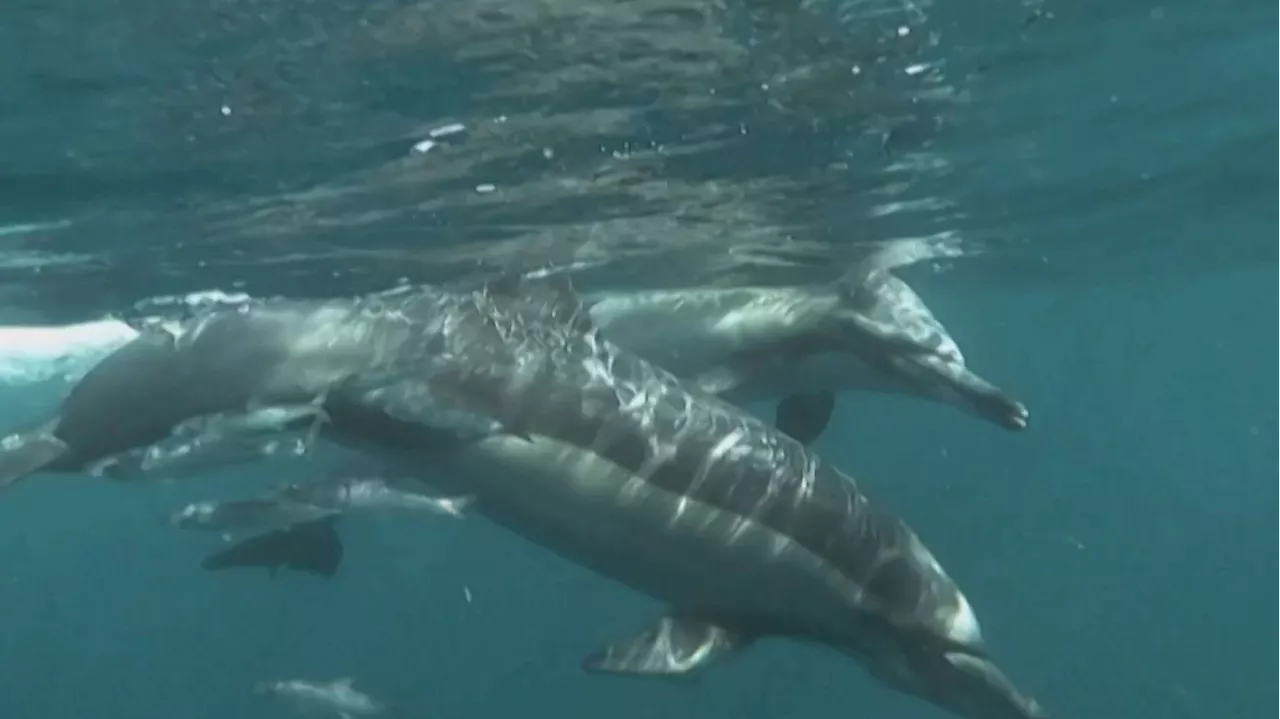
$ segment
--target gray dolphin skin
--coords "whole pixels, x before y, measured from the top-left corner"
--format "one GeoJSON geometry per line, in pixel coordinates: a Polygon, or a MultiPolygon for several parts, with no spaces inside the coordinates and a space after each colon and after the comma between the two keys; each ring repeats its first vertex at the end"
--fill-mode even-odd
{"type": "Polygon", "coordinates": [[[36,472],[77,472],[118,462],[129,470],[144,472],[152,458],[163,468],[175,463],[198,467],[191,459],[219,457],[208,439],[226,439],[234,457],[246,462],[262,458],[263,429],[274,422],[280,430],[315,427],[323,412],[317,408],[326,393],[356,376],[373,377],[381,360],[394,354],[397,343],[412,339],[402,320],[382,311],[381,294],[360,301],[342,300],[318,302],[266,299],[231,309],[217,308],[170,328],[152,327],[96,364],[69,392],[52,421],[0,438],[0,488],[36,472]],[[194,430],[205,431],[195,444],[182,444],[179,449],[197,447],[197,452],[157,452],[159,445],[194,430]],[[236,431],[250,432],[248,448],[236,431]]]}
{"type": "Polygon", "coordinates": [[[473,496],[477,513],[555,553],[667,604],[670,610],[644,630],[605,646],[583,660],[589,672],[672,677],[697,672],[745,649],[763,637],[783,637],[829,646],[856,659],[883,683],[966,719],[1040,719],[1047,716],[1034,700],[1020,693],[986,653],[976,617],[960,590],[905,522],[873,505],[853,480],[779,430],[711,394],[685,385],[669,372],[605,340],[566,279],[494,280],[477,289],[420,288],[341,303],[282,302],[202,316],[191,329],[165,340],[147,339],[163,348],[127,346],[107,358],[73,389],[56,420],[34,431],[13,435],[0,450],[0,475],[10,477],[125,451],[158,441],[191,417],[269,406],[305,405],[322,396],[326,438],[401,461],[446,493],[473,496]],[[201,343],[200,330],[219,334],[203,354],[188,349],[201,343]],[[146,359],[129,372],[128,356],[146,359]]]}
{"type": "Polygon", "coordinates": [[[404,462],[427,468],[438,488],[475,495],[475,509],[500,525],[585,567],[666,603],[670,609],[649,628],[596,650],[583,661],[588,672],[671,677],[690,674],[726,659],[763,637],[780,636],[827,645],[852,656],[886,684],[967,719],[1033,719],[1047,716],[1035,700],[1020,693],[986,654],[976,617],[962,592],[904,522],[873,505],[852,480],[783,433],[723,400],[682,385],[672,374],[602,339],[567,281],[491,283],[481,292],[424,298],[446,320],[404,381],[348,402],[348,395],[331,395],[326,407],[335,438],[386,454],[397,447],[404,462]],[[464,422],[464,438],[452,450],[421,450],[423,442],[439,447],[451,428],[434,422],[442,405],[454,414],[497,420],[503,431],[477,437],[464,422]]]}
{"type": "Polygon", "coordinates": [[[807,445],[826,428],[834,406],[834,393],[842,391],[874,391],[906,395],[947,404],[1008,430],[1026,429],[1029,413],[1023,404],[969,369],[955,341],[911,287],[890,272],[871,263],[834,283],[812,286],[709,288],[604,293],[586,296],[592,320],[609,340],[733,402],[777,401],[777,425],[807,445]]]}

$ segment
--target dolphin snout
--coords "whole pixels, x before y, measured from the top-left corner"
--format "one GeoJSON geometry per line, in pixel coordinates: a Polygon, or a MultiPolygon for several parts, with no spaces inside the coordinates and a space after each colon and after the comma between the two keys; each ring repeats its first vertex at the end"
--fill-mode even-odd
{"type": "Polygon", "coordinates": [[[990,421],[1006,429],[1017,431],[1025,430],[1028,426],[1029,420],[1029,412],[1024,404],[1002,392],[997,392],[979,402],[978,409],[983,416],[990,421]]]}
{"type": "Polygon", "coordinates": [[[1019,431],[1027,429],[1029,422],[1029,411],[1023,403],[1004,391],[981,378],[967,369],[963,369],[955,376],[948,378],[953,401],[971,413],[989,422],[1011,431],[1019,431]]]}

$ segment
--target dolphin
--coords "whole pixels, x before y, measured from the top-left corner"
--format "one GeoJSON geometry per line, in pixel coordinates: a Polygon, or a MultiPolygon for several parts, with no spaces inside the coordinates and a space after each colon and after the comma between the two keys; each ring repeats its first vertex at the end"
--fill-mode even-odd
{"type": "MultiPolygon", "coordinates": [[[[915,291],[891,272],[888,261],[879,254],[858,263],[837,282],[811,285],[611,291],[588,294],[586,302],[592,320],[609,340],[733,402],[776,402],[775,424],[807,445],[822,435],[834,411],[836,393],[843,391],[888,392],[948,404],[1008,430],[1027,428],[1029,412],[1023,403],[970,370],[956,342],[915,291]]],[[[138,336],[186,325],[210,312],[201,310],[174,314],[67,326],[65,330],[77,339],[86,325],[96,328],[83,350],[97,356],[138,336]]],[[[275,452],[277,446],[247,446],[233,453],[231,442],[219,435],[211,461],[237,461],[240,455],[275,452]]],[[[210,454],[191,452],[207,437],[198,437],[180,446],[181,456],[172,458],[178,467],[206,461],[210,454]]],[[[258,315],[262,302],[240,295],[233,306],[258,315]]],[[[34,461],[56,448],[30,443],[34,461]]],[[[139,363],[139,359],[116,359],[115,364],[139,363]]]]}
{"type": "Polygon", "coordinates": [[[905,395],[951,405],[997,426],[1014,431],[1027,428],[1029,412],[1023,403],[969,369],[958,345],[915,291],[888,269],[872,260],[860,264],[836,282],[810,286],[699,288],[586,294],[590,317],[607,339],[735,403],[776,402],[775,424],[807,445],[818,438],[828,425],[837,391],[873,391],[905,395]]]}
{"type": "Polygon", "coordinates": [[[337,515],[330,515],[321,518],[296,524],[245,539],[210,555],[202,561],[202,568],[209,571],[237,568],[263,568],[274,577],[282,567],[330,579],[338,572],[344,553],[344,547],[335,527],[337,515]]]}
{"type": "MultiPolygon", "coordinates": [[[[473,500],[470,496],[438,497],[422,492],[423,483],[416,480],[393,481],[377,477],[355,477],[287,484],[261,497],[223,501],[207,500],[188,504],[170,515],[170,524],[181,529],[219,531],[228,542],[247,534],[251,536],[238,542],[255,542],[261,534],[353,512],[379,513],[396,511],[444,516],[460,519],[473,500]]],[[[305,555],[309,550],[298,541],[280,547],[297,547],[305,555]]]]}
{"type": "Polygon", "coordinates": [[[296,679],[261,682],[254,686],[255,694],[281,698],[290,704],[298,713],[310,716],[325,714],[344,719],[382,714],[387,709],[384,704],[365,693],[355,689],[353,680],[350,676],[328,681],[317,681],[296,679]]]}
{"type": "Polygon", "coordinates": [[[278,501],[300,503],[316,507],[322,507],[346,513],[353,511],[378,512],[403,511],[413,513],[422,513],[461,518],[474,498],[466,496],[438,497],[421,492],[422,482],[415,480],[391,480],[378,477],[349,477],[320,481],[303,482],[287,485],[276,492],[274,498],[278,501]]]}
{"type": "Polygon", "coordinates": [[[380,309],[385,299],[381,293],[351,300],[310,301],[268,298],[232,308],[215,308],[180,323],[151,326],[98,362],[71,388],[52,419],[0,438],[0,488],[36,472],[100,472],[127,477],[145,474],[148,469],[182,468],[190,473],[231,461],[250,462],[283,449],[298,455],[297,445],[265,440],[273,429],[282,433],[306,427],[311,437],[325,420],[321,404],[325,394],[361,376],[376,385],[380,363],[396,355],[398,342],[415,341],[415,335],[404,331],[402,320],[380,309]],[[168,450],[164,446],[178,440],[187,440],[168,450]]]}
{"type": "Polygon", "coordinates": [[[501,278],[475,288],[417,288],[346,303],[265,303],[255,309],[202,316],[195,324],[219,335],[204,353],[182,353],[201,340],[184,330],[161,356],[151,377],[122,372],[109,355],[72,391],[57,418],[38,431],[21,434],[0,452],[0,470],[12,473],[14,455],[27,468],[127,450],[155,441],[192,417],[246,409],[254,404],[309,405],[318,397],[325,415],[322,436],[405,462],[442,490],[475,497],[475,511],[553,552],[668,605],[669,611],[642,630],[588,653],[583,667],[592,672],[673,677],[692,675],[771,636],[829,646],[854,658],[885,684],[967,719],[1040,719],[1047,716],[1035,700],[1019,692],[987,653],[975,613],[963,593],[913,531],[898,517],[876,506],[852,479],[776,427],[606,340],[566,278],[501,278]],[[28,444],[61,446],[42,463],[31,463],[28,444]]]}
{"type": "Polygon", "coordinates": [[[474,510],[512,532],[667,605],[668,611],[642,629],[587,653],[582,664],[588,672],[635,676],[690,677],[749,648],[761,638],[780,637],[823,645],[851,656],[887,685],[966,719],[1042,719],[1047,716],[1036,700],[1021,693],[989,657],[971,604],[916,534],[899,518],[874,504],[852,479],[791,437],[736,406],[682,382],[669,372],[606,340],[567,279],[494,280],[479,291],[423,297],[412,301],[448,318],[428,353],[416,359],[402,381],[361,395],[329,395],[325,431],[337,440],[416,467],[438,488],[475,496],[474,510]],[[470,414],[485,420],[462,423],[455,446],[441,449],[453,427],[439,418],[470,414]],[[500,428],[484,436],[471,430],[485,421],[500,428]]]}

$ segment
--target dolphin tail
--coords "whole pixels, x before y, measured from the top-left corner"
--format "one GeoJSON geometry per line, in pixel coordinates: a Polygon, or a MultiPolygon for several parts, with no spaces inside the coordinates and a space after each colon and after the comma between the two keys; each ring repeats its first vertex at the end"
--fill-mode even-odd
{"type": "Polygon", "coordinates": [[[67,454],[70,449],[66,443],[56,437],[49,428],[10,435],[0,440],[0,488],[6,487],[48,466],[67,454]]]}

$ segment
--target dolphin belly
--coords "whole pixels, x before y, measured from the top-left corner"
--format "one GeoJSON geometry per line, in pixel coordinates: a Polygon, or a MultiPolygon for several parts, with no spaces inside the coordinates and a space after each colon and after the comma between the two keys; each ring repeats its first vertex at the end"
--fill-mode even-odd
{"type": "Polygon", "coordinates": [[[450,489],[476,495],[475,507],[492,521],[572,561],[672,606],[737,617],[748,617],[788,632],[853,631],[855,584],[821,558],[788,537],[753,520],[662,489],[594,453],[545,436],[496,435],[456,451],[438,469],[452,476],[450,489]]]}

